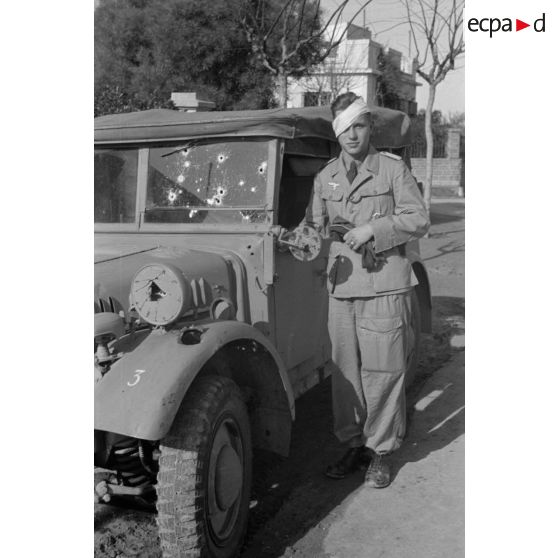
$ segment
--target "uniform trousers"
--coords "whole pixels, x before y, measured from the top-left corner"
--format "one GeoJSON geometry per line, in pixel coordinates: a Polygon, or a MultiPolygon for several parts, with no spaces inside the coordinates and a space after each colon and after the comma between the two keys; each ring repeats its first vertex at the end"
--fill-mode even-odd
{"type": "Polygon", "coordinates": [[[407,292],[362,298],[350,298],[338,299],[330,296],[328,325],[332,346],[332,392],[334,423],[334,432],[340,441],[354,447],[365,445],[380,454],[390,453],[401,445],[406,426],[405,375],[409,350],[412,346],[411,311],[411,292],[407,292]]]}

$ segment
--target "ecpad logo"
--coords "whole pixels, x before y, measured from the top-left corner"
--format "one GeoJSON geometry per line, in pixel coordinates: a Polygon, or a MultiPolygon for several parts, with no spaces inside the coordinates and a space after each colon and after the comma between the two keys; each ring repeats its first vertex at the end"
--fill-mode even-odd
{"type": "MultiPolygon", "coordinates": [[[[468,29],[472,32],[488,32],[491,39],[493,34],[499,31],[508,32],[513,31],[512,18],[484,18],[480,19],[476,18],[470,18],[468,21],[468,29]]],[[[533,28],[535,32],[545,32],[545,13],[543,13],[541,17],[535,20],[533,24],[533,28]]],[[[519,31],[532,25],[516,18],[515,21],[515,31],[519,31]]]]}

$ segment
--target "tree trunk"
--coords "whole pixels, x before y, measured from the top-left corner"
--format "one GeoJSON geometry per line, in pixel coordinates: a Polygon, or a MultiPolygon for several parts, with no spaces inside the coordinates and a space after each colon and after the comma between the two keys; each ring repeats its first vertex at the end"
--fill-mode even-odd
{"type": "Polygon", "coordinates": [[[287,107],[288,93],[288,78],[287,74],[282,71],[280,71],[278,75],[278,98],[279,106],[285,108],[287,107]]]}
{"type": "Polygon", "coordinates": [[[424,199],[428,212],[430,212],[432,189],[433,167],[433,145],[432,122],[432,111],[434,103],[436,90],[436,84],[429,84],[429,94],[425,114],[426,157],[426,171],[424,189],[424,199]]]}

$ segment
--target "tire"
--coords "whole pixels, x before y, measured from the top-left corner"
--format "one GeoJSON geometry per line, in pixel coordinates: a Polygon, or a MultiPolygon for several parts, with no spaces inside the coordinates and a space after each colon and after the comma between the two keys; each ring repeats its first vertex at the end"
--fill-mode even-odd
{"type": "Polygon", "coordinates": [[[182,403],[169,433],[161,442],[157,491],[158,524],[163,558],[230,558],[237,553],[246,531],[250,496],[252,457],[249,417],[239,389],[231,379],[216,376],[205,376],[195,380],[182,403]]]}
{"type": "Polygon", "coordinates": [[[405,385],[406,389],[409,389],[415,380],[417,370],[420,351],[421,321],[421,313],[419,300],[415,289],[413,289],[411,296],[411,321],[409,335],[411,341],[407,358],[407,366],[405,376],[405,385]]]}

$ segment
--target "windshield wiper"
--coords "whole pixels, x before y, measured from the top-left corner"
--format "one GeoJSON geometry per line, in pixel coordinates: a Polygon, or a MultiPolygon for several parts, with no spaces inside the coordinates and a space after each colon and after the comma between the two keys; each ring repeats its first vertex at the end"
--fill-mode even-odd
{"type": "Polygon", "coordinates": [[[184,150],[189,148],[197,144],[201,140],[192,140],[187,143],[177,148],[170,152],[161,155],[161,157],[166,157],[184,150]]]}

